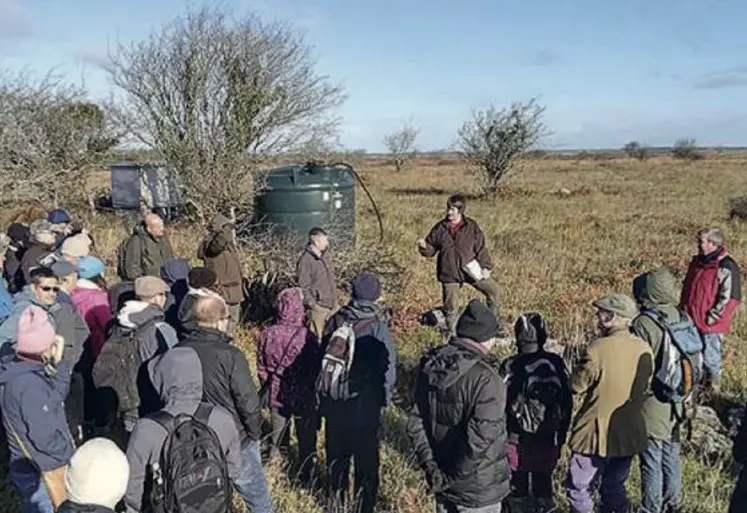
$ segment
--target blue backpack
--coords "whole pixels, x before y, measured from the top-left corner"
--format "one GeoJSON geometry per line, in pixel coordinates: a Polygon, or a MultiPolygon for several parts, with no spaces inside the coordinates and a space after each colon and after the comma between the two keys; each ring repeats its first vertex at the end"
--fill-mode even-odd
{"type": "Polygon", "coordinates": [[[640,313],[653,320],[663,333],[662,343],[658,355],[655,355],[656,363],[652,384],[653,393],[660,401],[678,404],[687,402],[693,394],[695,387],[702,379],[703,371],[703,358],[704,344],[702,338],[692,320],[687,314],[681,312],[681,320],[673,323],[667,323],[657,312],[646,310],[640,313]]]}

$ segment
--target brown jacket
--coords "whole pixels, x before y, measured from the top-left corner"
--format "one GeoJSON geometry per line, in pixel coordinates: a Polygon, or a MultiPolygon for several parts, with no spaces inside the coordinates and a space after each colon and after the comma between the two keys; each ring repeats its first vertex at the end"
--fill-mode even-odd
{"type": "Polygon", "coordinates": [[[475,258],[484,269],[492,269],[493,265],[488,251],[486,247],[484,234],[478,224],[474,220],[464,217],[464,224],[453,237],[449,231],[449,220],[443,220],[434,226],[425,240],[426,248],[420,248],[421,255],[429,258],[437,255],[437,276],[439,281],[443,283],[463,283],[469,280],[461,268],[475,258]]]}
{"type": "Polygon", "coordinates": [[[571,428],[570,447],[575,452],[587,455],[597,455],[603,457],[629,457],[642,453],[647,447],[647,433],[643,412],[643,404],[647,397],[654,367],[653,354],[649,344],[633,335],[626,329],[619,329],[602,338],[596,340],[589,345],[572,378],[573,392],[579,406],[571,428]]]}
{"type": "Polygon", "coordinates": [[[207,235],[198,249],[198,258],[203,260],[205,267],[215,272],[217,276],[217,282],[216,287],[227,304],[234,305],[241,303],[243,299],[241,263],[231,237],[229,228],[225,228],[219,232],[207,235]]]}
{"type": "Polygon", "coordinates": [[[319,256],[315,249],[308,246],[299,259],[297,265],[297,274],[298,286],[304,290],[304,304],[308,307],[319,306],[328,309],[334,309],[338,302],[338,295],[335,276],[328,252],[319,256]]]}

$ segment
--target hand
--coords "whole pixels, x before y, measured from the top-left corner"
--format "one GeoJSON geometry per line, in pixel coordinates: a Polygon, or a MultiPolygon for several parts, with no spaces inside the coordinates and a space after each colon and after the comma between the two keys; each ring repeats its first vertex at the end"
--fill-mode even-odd
{"type": "Polygon", "coordinates": [[[53,361],[55,365],[59,363],[62,359],[64,351],[64,339],[61,335],[56,335],[55,340],[52,346],[54,350],[53,355],[53,361]]]}
{"type": "Polygon", "coordinates": [[[714,325],[715,324],[719,321],[719,319],[718,315],[712,312],[708,312],[706,318],[706,324],[710,326],[714,325]]]}
{"type": "Polygon", "coordinates": [[[482,274],[483,279],[489,279],[491,276],[491,270],[489,269],[483,269],[482,274]]]}
{"type": "Polygon", "coordinates": [[[429,491],[432,493],[437,493],[442,492],[445,488],[445,481],[442,473],[435,462],[428,462],[425,466],[424,470],[429,491]]]}
{"type": "Polygon", "coordinates": [[[427,247],[427,244],[425,240],[426,239],[420,239],[417,243],[419,248],[424,249],[428,248],[427,247]]]}

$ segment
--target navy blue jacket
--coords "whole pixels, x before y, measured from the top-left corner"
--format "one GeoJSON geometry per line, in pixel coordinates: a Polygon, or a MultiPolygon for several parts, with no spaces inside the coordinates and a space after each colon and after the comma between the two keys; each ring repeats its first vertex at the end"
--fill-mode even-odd
{"type": "Polygon", "coordinates": [[[69,392],[70,384],[70,370],[67,362],[62,361],[55,376],[47,376],[41,363],[22,361],[13,356],[6,356],[0,362],[0,407],[7,436],[12,461],[24,459],[29,460],[42,471],[50,471],[68,463],[74,452],[74,445],[67,423],[64,404],[69,392]]]}
{"type": "Polygon", "coordinates": [[[368,319],[376,319],[356,333],[356,347],[350,373],[350,382],[351,392],[356,392],[365,397],[364,402],[376,407],[384,407],[391,403],[396,380],[396,350],[385,311],[377,304],[369,301],[353,300],[333,315],[325,325],[322,348],[323,352],[335,330],[347,322],[351,324],[368,319]]]}

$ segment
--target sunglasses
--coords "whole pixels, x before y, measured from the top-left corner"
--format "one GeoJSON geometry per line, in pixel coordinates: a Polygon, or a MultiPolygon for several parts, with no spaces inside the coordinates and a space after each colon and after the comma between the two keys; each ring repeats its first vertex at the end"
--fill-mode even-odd
{"type": "Polygon", "coordinates": [[[58,292],[60,291],[60,287],[56,286],[41,286],[40,289],[45,292],[58,292]]]}

